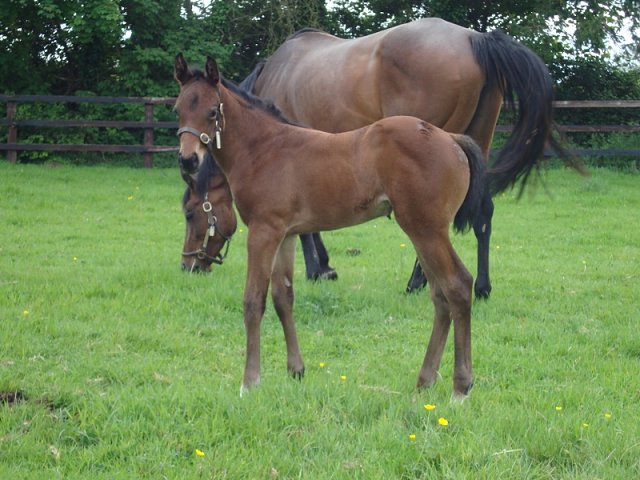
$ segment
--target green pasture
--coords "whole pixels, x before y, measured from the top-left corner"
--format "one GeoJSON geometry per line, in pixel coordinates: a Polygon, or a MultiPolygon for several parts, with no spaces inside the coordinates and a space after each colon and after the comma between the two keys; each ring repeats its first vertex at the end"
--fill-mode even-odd
{"type": "MultiPolygon", "coordinates": [[[[545,173],[545,186],[517,201],[515,192],[497,198],[491,250],[492,298],[474,303],[472,320],[475,387],[464,404],[450,401],[453,352],[450,340],[444,355],[440,381],[430,390],[416,393],[414,386],[431,328],[432,307],[425,292],[408,296],[403,291],[415,257],[411,245],[392,219],[382,218],[358,227],[324,235],[340,280],[313,284],[305,281],[301,252],[296,260],[296,320],[307,373],[300,383],[287,375],[283,334],[271,305],[263,322],[263,385],[240,399],[239,389],[244,361],[244,328],[242,318],[246,227],[233,238],[227,263],[208,276],[190,275],[178,270],[184,227],[180,204],[183,187],[177,170],[0,164],[0,478],[31,479],[442,479],[640,479],[640,178],[635,174],[594,169],[589,179],[559,168],[545,173]]],[[[455,247],[475,275],[475,237],[454,236],[455,247]]]]}

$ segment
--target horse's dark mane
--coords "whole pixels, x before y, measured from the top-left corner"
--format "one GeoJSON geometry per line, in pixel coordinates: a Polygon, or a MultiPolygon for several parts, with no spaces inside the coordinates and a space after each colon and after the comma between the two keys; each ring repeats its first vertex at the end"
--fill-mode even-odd
{"type": "MultiPolygon", "coordinates": [[[[258,63],[251,73],[239,84],[239,88],[248,92],[253,93],[255,88],[256,83],[258,78],[262,72],[266,63],[268,59],[262,59],[258,63]]],[[[319,29],[309,27],[305,27],[295,32],[288,37],[287,37],[285,41],[291,40],[296,38],[306,33],[327,33],[319,29]]]]}
{"type": "MultiPolygon", "coordinates": [[[[305,126],[292,121],[286,117],[272,101],[261,98],[248,91],[229,80],[221,76],[221,81],[222,85],[236,95],[240,97],[251,106],[250,107],[259,109],[266,112],[275,119],[283,123],[296,126],[304,127],[305,126]]],[[[192,79],[191,81],[197,81],[201,80],[206,81],[205,73],[199,69],[191,69],[192,79]]]]}
{"type": "Polygon", "coordinates": [[[239,84],[239,88],[248,92],[253,93],[255,88],[256,83],[258,78],[262,72],[266,63],[266,60],[261,60],[256,66],[252,72],[239,84]]]}
{"type": "Polygon", "coordinates": [[[241,88],[239,86],[225,78],[221,77],[222,85],[226,88],[242,98],[244,100],[251,106],[264,111],[280,122],[296,126],[303,126],[288,119],[272,101],[261,98],[248,91],[241,88]]]}
{"type": "Polygon", "coordinates": [[[293,39],[306,33],[327,33],[322,30],[310,27],[305,27],[295,32],[288,37],[287,37],[285,41],[293,39]]]}

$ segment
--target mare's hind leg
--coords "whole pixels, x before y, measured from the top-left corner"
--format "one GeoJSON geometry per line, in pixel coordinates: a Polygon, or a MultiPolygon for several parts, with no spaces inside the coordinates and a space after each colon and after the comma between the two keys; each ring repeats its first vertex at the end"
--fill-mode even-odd
{"type": "Polygon", "coordinates": [[[472,277],[455,252],[448,237],[446,230],[441,233],[414,242],[421,262],[431,285],[431,295],[435,308],[435,314],[433,331],[417,383],[418,388],[428,386],[435,381],[451,321],[454,325],[454,364],[453,395],[463,397],[467,395],[472,385],[471,344],[471,331],[472,277]]]}
{"type": "Polygon", "coordinates": [[[277,253],[271,278],[271,293],[274,306],[283,328],[287,351],[287,367],[294,377],[301,378],[304,373],[304,365],[300,351],[293,316],[293,304],[294,300],[293,281],[293,264],[295,252],[295,237],[291,236],[284,239],[277,253]]]}
{"type": "Polygon", "coordinates": [[[492,227],[491,225],[494,209],[494,204],[489,191],[485,188],[481,206],[480,212],[473,226],[474,232],[477,239],[477,276],[475,284],[475,296],[481,299],[485,299],[489,297],[492,288],[489,276],[489,250],[491,231],[492,227]]]}
{"type": "Polygon", "coordinates": [[[312,233],[313,237],[316,248],[318,255],[320,266],[320,278],[332,280],[336,280],[338,277],[336,270],[329,265],[329,258],[328,253],[321,238],[320,233],[312,233]]]}
{"type": "Polygon", "coordinates": [[[327,252],[318,233],[311,234],[301,234],[300,239],[305,262],[306,275],[308,280],[329,279],[333,280],[337,278],[337,271],[328,265],[329,260],[327,252]]]}

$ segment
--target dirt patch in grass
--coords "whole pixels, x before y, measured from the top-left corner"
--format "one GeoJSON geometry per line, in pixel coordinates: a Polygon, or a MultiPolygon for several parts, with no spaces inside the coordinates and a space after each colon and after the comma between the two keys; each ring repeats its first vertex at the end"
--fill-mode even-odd
{"type": "Polygon", "coordinates": [[[7,405],[11,406],[20,402],[27,400],[27,396],[23,392],[19,391],[0,391],[0,405],[7,405]]]}

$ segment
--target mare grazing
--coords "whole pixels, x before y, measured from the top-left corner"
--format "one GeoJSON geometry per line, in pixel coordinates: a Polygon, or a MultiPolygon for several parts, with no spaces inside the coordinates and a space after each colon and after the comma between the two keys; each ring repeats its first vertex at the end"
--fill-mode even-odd
{"type": "MultiPolygon", "coordinates": [[[[489,275],[489,246],[493,209],[492,195],[521,180],[524,184],[548,141],[562,153],[550,136],[552,125],[552,81],[543,60],[502,32],[480,33],[434,18],[415,21],[356,39],[341,39],[317,30],[305,29],[292,35],[239,86],[258,96],[273,101],[287,118],[315,129],[336,133],[356,129],[393,115],[415,116],[449,132],[466,134],[476,140],[487,160],[495,127],[503,101],[513,104],[515,92],[518,102],[517,117],[512,135],[491,167],[496,173],[484,192],[480,213],[473,226],[478,243],[478,271],[474,292],[478,298],[487,298],[492,290],[489,275]],[[512,167],[518,170],[511,176],[512,167]]],[[[417,262],[407,288],[409,291],[424,285],[424,278],[417,262]]],[[[324,264],[315,266],[316,271],[330,271],[327,255],[315,256],[324,264]]],[[[313,264],[313,254],[305,251],[305,258],[313,264]]],[[[307,246],[318,245],[325,251],[319,238],[307,246]]]]}
{"type": "MultiPolygon", "coordinates": [[[[453,388],[454,395],[464,397],[472,386],[470,315],[472,300],[472,277],[455,252],[449,238],[449,224],[459,231],[471,227],[480,207],[484,183],[484,159],[478,146],[467,136],[448,133],[418,118],[406,116],[389,117],[357,130],[335,134],[305,128],[288,123],[275,106],[245,92],[221,77],[215,60],[208,56],[204,71],[190,70],[181,54],[176,57],[174,69],[181,90],[176,103],[180,141],[179,163],[185,175],[195,175],[213,156],[226,176],[240,216],[248,228],[248,263],[243,305],[246,334],[246,361],[241,391],[260,384],[260,325],[270,284],[272,300],[284,331],[288,369],[295,377],[303,376],[304,369],[293,318],[293,265],[296,236],[303,233],[335,229],[357,224],[393,212],[399,225],[411,240],[431,286],[430,292],[435,308],[433,330],[417,382],[419,388],[435,383],[449,328],[453,320],[455,338],[453,388]]],[[[500,174],[513,176],[519,173],[513,169],[500,174]]]]}

